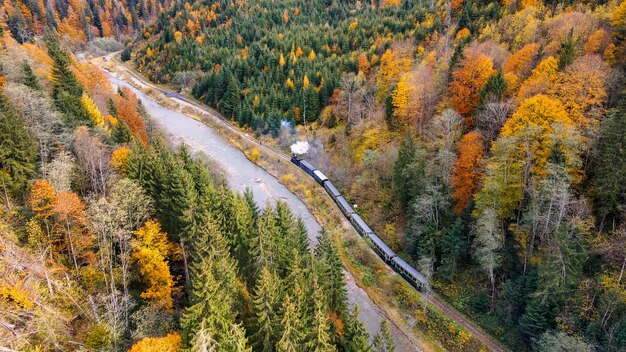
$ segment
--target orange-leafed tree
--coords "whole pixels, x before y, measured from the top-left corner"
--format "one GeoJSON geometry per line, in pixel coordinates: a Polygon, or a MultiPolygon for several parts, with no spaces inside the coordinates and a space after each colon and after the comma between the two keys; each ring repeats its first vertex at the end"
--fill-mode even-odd
{"type": "Polygon", "coordinates": [[[31,196],[28,202],[31,209],[35,214],[35,216],[43,220],[50,218],[53,214],[53,210],[55,194],[56,193],[53,185],[48,181],[44,179],[39,179],[34,181],[31,191],[31,196]]]}
{"type": "Polygon", "coordinates": [[[131,347],[127,352],[179,352],[181,349],[181,338],[179,334],[175,332],[173,332],[163,337],[150,337],[144,338],[140,340],[131,347]]]}
{"type": "Polygon", "coordinates": [[[150,300],[155,306],[171,311],[173,305],[172,294],[174,290],[174,279],[170,272],[168,264],[168,258],[173,252],[173,244],[167,239],[167,235],[162,230],[159,221],[149,220],[140,228],[135,233],[136,237],[132,240],[131,244],[133,248],[132,257],[137,263],[139,269],[139,273],[146,285],[146,289],[140,294],[142,298],[150,300]]]}
{"type": "Polygon", "coordinates": [[[147,144],[148,137],[144,127],[144,123],[138,111],[138,101],[136,95],[131,90],[126,87],[122,88],[123,96],[117,96],[118,118],[126,122],[134,136],[143,143],[147,144]]]}
{"type": "Polygon", "coordinates": [[[455,200],[454,210],[459,214],[462,213],[475,193],[478,189],[482,175],[482,170],[484,154],[483,140],[480,132],[475,130],[468,133],[462,137],[458,144],[458,150],[459,154],[453,166],[451,181],[453,187],[453,191],[452,195],[455,200]]]}
{"type": "Polygon", "coordinates": [[[357,58],[357,66],[359,71],[366,75],[369,73],[370,65],[366,52],[362,52],[357,58]]]}
{"type": "Polygon", "coordinates": [[[58,230],[63,236],[64,243],[59,246],[68,252],[68,257],[75,270],[77,275],[81,266],[95,263],[95,256],[93,251],[94,241],[92,234],[89,232],[87,220],[85,213],[85,205],[76,193],[70,192],[61,192],[54,198],[54,205],[53,209],[58,230]]]}
{"type": "Polygon", "coordinates": [[[502,70],[506,73],[511,73],[515,74],[518,78],[523,79],[527,77],[530,73],[532,69],[536,58],[540,48],[539,44],[534,43],[528,44],[523,47],[508,58],[502,70]]]}
{"type": "Polygon", "coordinates": [[[56,192],[53,185],[48,181],[44,179],[38,179],[33,184],[31,191],[31,195],[28,201],[28,203],[31,209],[35,214],[35,218],[43,223],[46,229],[46,233],[49,239],[51,235],[50,223],[50,219],[54,214],[54,201],[56,192]]]}
{"type": "Polygon", "coordinates": [[[562,72],[557,75],[554,84],[549,86],[548,92],[551,97],[557,97],[564,105],[571,118],[575,121],[579,128],[584,131],[589,127],[593,128],[599,116],[603,116],[604,106],[607,96],[606,86],[610,71],[608,64],[601,59],[598,55],[586,55],[577,59],[562,72]]]}
{"type": "Polygon", "coordinates": [[[466,50],[465,57],[461,62],[459,68],[452,73],[453,78],[449,88],[449,92],[452,106],[461,114],[465,117],[466,126],[470,127],[472,124],[469,116],[470,112],[478,106],[479,96],[481,90],[487,82],[490,76],[496,72],[493,67],[493,62],[486,56],[480,53],[469,50],[466,50]]]}

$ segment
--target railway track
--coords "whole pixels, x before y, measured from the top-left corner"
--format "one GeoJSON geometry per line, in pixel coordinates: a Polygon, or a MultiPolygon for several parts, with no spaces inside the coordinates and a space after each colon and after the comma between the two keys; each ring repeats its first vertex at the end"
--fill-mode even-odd
{"type": "MultiPolygon", "coordinates": [[[[181,101],[205,113],[209,114],[213,117],[225,128],[252,144],[257,148],[284,161],[291,163],[291,158],[286,154],[262,143],[234,126],[226,119],[213,109],[181,94],[156,85],[150,82],[146,79],[133,71],[127,68],[114,57],[118,53],[113,53],[106,56],[109,61],[115,62],[117,67],[122,70],[140,83],[140,84],[155,90],[169,98],[181,101]]],[[[426,299],[430,303],[442,311],[443,313],[470,333],[493,351],[498,352],[505,352],[510,351],[503,347],[467,318],[433,295],[424,294],[420,292],[426,299]]],[[[386,262],[385,264],[390,270],[395,271],[386,262]]]]}

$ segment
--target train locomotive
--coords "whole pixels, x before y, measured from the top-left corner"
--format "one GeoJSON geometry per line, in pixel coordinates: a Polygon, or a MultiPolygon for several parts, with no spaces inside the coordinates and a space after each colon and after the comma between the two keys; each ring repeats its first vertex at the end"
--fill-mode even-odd
{"type": "Polygon", "coordinates": [[[387,263],[399,274],[415,287],[420,290],[427,284],[425,277],[405,261],[394,253],[392,249],[381,240],[357,213],[328,178],[328,177],[308,162],[300,158],[296,155],[292,155],[291,162],[296,165],[316,180],[326,191],[355,229],[362,237],[366,238],[380,258],[387,263]]]}

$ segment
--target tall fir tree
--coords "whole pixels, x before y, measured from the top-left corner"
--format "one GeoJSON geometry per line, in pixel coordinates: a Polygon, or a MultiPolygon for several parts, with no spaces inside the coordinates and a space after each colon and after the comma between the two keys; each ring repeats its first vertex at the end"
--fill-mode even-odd
{"type": "Polygon", "coordinates": [[[60,45],[54,34],[48,31],[44,37],[49,56],[53,60],[52,73],[53,90],[52,95],[56,106],[60,111],[64,113],[67,121],[72,124],[90,123],[89,115],[81,102],[81,98],[83,93],[83,88],[70,68],[71,61],[68,54],[60,45]]]}
{"type": "Polygon", "coordinates": [[[0,87],[0,188],[1,196],[8,202],[7,194],[10,194],[18,196],[25,195],[28,189],[29,180],[34,176],[36,171],[37,149],[35,141],[29,132],[23,119],[17,112],[3,92],[0,87]]]}
{"type": "Polygon", "coordinates": [[[344,331],[345,335],[344,343],[345,351],[350,352],[363,352],[370,351],[369,340],[369,336],[363,324],[359,319],[359,313],[360,313],[358,305],[355,305],[352,311],[347,317],[344,331]]]}
{"type": "Polygon", "coordinates": [[[380,330],[373,340],[372,352],[395,352],[396,347],[387,320],[383,320],[380,327],[380,330]]]}
{"type": "Polygon", "coordinates": [[[39,91],[42,89],[38,79],[34,73],[28,61],[24,61],[21,67],[23,76],[22,81],[23,84],[35,90],[39,91]]]}
{"type": "Polygon", "coordinates": [[[280,318],[278,314],[280,308],[279,304],[281,300],[281,283],[279,277],[268,269],[264,267],[261,271],[255,289],[254,301],[256,316],[254,340],[259,351],[267,352],[274,351],[280,332],[280,318]]]}
{"type": "Polygon", "coordinates": [[[320,284],[328,299],[329,308],[342,317],[347,311],[347,295],[344,282],[343,265],[342,261],[330,235],[326,230],[322,230],[318,238],[318,244],[315,250],[315,255],[318,262],[318,276],[320,279],[320,284]]]}

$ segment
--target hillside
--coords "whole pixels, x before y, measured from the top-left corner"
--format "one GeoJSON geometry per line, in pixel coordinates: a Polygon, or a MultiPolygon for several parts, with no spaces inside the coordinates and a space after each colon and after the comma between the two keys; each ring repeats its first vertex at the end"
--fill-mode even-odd
{"type": "Polygon", "coordinates": [[[307,138],[312,148],[305,157],[333,179],[381,238],[423,272],[432,273],[432,287],[513,350],[553,350],[560,345],[566,350],[620,351],[626,348],[626,306],[623,273],[626,261],[624,211],[626,190],[625,119],[623,102],[626,2],[526,1],[379,2],[283,1],[177,3],[159,16],[134,45],[133,62],[137,69],[156,82],[172,84],[216,109],[264,141],[286,148],[297,139],[307,138]]]}
{"type": "MultiPolygon", "coordinates": [[[[155,127],[136,95],[126,87],[115,91],[101,71],[93,65],[77,61],[51,32],[31,43],[20,44],[6,32],[1,39],[0,66],[0,266],[0,348],[10,351],[78,350],[83,351],[176,351],[193,346],[194,350],[245,351],[271,349],[293,350],[296,345],[309,351],[362,350],[369,347],[369,336],[358,318],[358,309],[348,305],[341,262],[334,244],[326,231],[318,234],[318,245],[311,251],[305,226],[285,204],[257,206],[250,192],[232,192],[211,163],[182,146],[173,151],[155,127]]],[[[385,322],[373,340],[376,351],[385,351],[395,343],[385,322]]]]}

